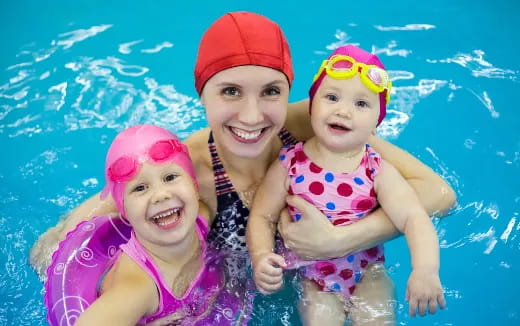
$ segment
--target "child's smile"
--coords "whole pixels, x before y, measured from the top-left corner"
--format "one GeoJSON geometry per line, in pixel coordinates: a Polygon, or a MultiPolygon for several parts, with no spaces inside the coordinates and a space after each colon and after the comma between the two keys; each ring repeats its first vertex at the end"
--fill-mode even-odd
{"type": "Polygon", "coordinates": [[[151,220],[160,228],[164,230],[172,229],[181,223],[183,210],[182,207],[175,207],[177,208],[168,209],[164,211],[158,213],[150,217],[150,221],[151,220]]]}

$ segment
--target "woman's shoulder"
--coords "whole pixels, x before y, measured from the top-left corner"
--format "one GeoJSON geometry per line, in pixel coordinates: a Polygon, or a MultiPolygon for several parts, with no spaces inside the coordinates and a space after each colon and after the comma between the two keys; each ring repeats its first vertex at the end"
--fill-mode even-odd
{"type": "Polygon", "coordinates": [[[205,128],[195,132],[183,141],[188,148],[191,156],[194,161],[201,156],[208,153],[208,144],[207,144],[210,132],[210,128],[205,128]]]}
{"type": "Polygon", "coordinates": [[[208,147],[208,140],[210,132],[210,128],[205,128],[197,131],[184,140],[184,144],[188,147],[191,159],[195,168],[199,182],[201,182],[200,178],[204,178],[204,176],[211,172],[212,168],[211,163],[211,158],[210,153],[208,147]]]}

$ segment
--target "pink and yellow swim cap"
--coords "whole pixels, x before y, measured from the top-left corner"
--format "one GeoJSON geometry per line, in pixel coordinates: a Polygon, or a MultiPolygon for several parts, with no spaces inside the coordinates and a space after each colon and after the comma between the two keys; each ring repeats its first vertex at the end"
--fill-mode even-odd
{"type": "Polygon", "coordinates": [[[322,82],[325,75],[329,75],[333,78],[338,79],[342,79],[351,78],[354,74],[359,73],[362,81],[368,88],[379,94],[380,108],[378,122],[378,126],[382,121],[386,114],[386,109],[389,102],[391,85],[386,69],[380,60],[376,55],[369,53],[354,45],[346,45],[337,48],[322,64],[309,90],[309,111],[311,110],[313,99],[322,82]],[[342,74],[346,78],[341,78],[342,74]]]}
{"type": "Polygon", "coordinates": [[[195,171],[186,146],[180,142],[178,138],[172,133],[165,129],[151,125],[137,125],[124,130],[116,136],[111,145],[106,156],[105,173],[106,184],[101,195],[102,200],[109,194],[111,194],[121,214],[124,216],[124,189],[127,182],[136,176],[142,164],[149,161],[160,163],[173,163],[181,167],[192,179],[198,190],[195,171]]]}

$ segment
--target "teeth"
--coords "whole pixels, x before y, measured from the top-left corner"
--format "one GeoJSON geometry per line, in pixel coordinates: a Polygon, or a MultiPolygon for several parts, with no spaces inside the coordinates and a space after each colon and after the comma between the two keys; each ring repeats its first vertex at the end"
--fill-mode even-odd
{"type": "Polygon", "coordinates": [[[235,135],[239,136],[239,137],[247,140],[256,138],[261,134],[261,130],[259,130],[251,132],[246,132],[242,130],[234,128],[231,128],[231,129],[235,135]]]}
{"type": "Polygon", "coordinates": [[[167,211],[161,214],[156,215],[152,217],[154,220],[158,220],[165,217],[175,214],[178,214],[180,212],[180,208],[176,208],[167,211]]]}

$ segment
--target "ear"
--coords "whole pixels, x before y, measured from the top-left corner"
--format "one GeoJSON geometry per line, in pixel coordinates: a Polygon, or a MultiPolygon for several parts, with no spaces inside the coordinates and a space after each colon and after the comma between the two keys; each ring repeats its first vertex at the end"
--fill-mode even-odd
{"type": "Polygon", "coordinates": [[[375,136],[377,132],[377,127],[375,127],[372,131],[371,133],[373,133],[371,134],[375,136]]]}
{"type": "Polygon", "coordinates": [[[201,105],[205,107],[205,99],[204,92],[202,92],[202,94],[200,96],[200,101],[201,105]]]}

